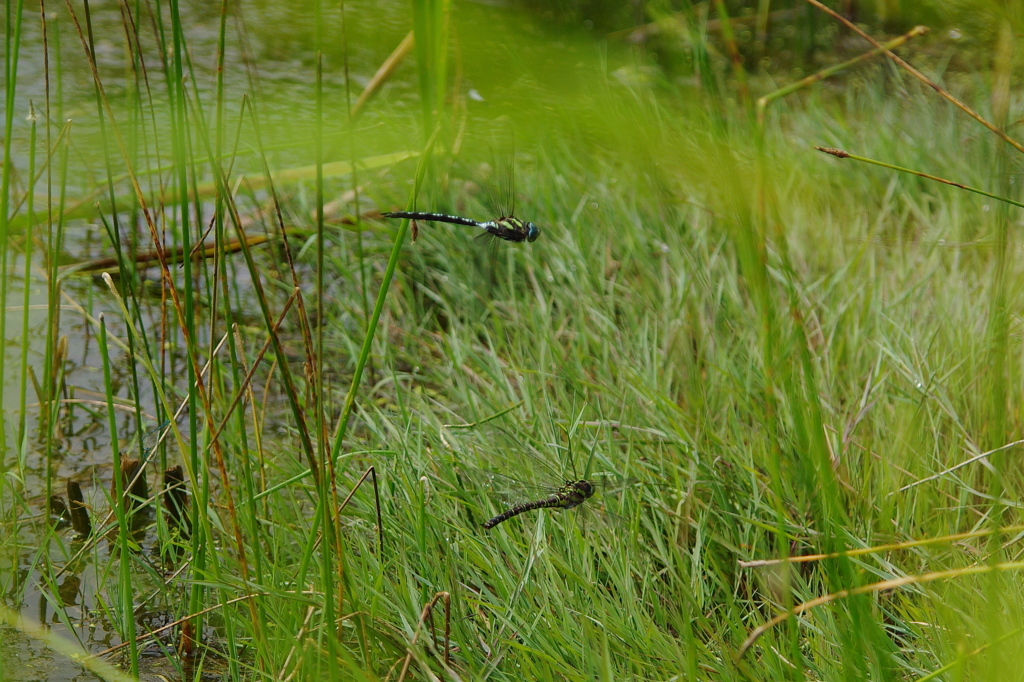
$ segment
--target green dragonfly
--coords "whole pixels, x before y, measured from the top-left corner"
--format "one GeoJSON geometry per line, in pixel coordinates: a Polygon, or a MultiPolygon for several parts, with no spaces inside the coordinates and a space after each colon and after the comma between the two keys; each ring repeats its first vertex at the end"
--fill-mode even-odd
{"type": "Polygon", "coordinates": [[[593,481],[582,480],[567,481],[553,494],[542,499],[517,504],[504,512],[484,522],[482,526],[486,529],[490,529],[505,521],[525,512],[537,509],[548,508],[569,509],[579,506],[594,495],[597,487],[593,481]]]}

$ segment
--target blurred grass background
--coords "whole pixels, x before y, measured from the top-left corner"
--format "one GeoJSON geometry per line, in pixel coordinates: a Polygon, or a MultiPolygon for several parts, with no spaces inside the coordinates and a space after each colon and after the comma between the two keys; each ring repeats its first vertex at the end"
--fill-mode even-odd
{"type": "MultiPolygon", "coordinates": [[[[0,670],[4,679],[109,678],[116,673],[55,656],[32,622],[49,623],[70,648],[102,655],[133,677],[260,679],[1020,679],[1020,566],[1021,276],[1018,209],[980,195],[814,152],[818,144],[938,175],[1020,201],[1018,152],[882,56],[772,102],[758,124],[756,99],[872,47],[805,1],[474,3],[96,3],[45,6],[7,0],[5,18],[5,126],[0,251],[5,306],[0,501],[0,670]],[[542,227],[538,242],[482,250],[465,227],[420,224],[416,242],[378,211],[409,206],[488,219],[487,185],[499,182],[494,154],[514,151],[518,216],[542,227]],[[553,486],[583,467],[633,481],[574,510],[530,512],[486,532],[478,524],[504,507],[483,471],[553,486]],[[117,485],[124,457],[150,457],[145,473],[158,497],[166,466],[184,465],[193,531],[179,529],[156,497],[137,513],[117,485]],[[67,479],[82,482],[97,530],[83,539],[52,518],[67,479]],[[896,548],[789,565],[749,566],[741,563],[891,545],[896,548]],[[839,593],[838,598],[771,627],[740,656],[754,629],[809,600],[839,593]],[[158,452],[144,453],[141,436],[167,419],[174,425],[158,452]],[[71,267],[112,256],[116,282],[71,267]],[[144,271],[133,264],[157,242],[166,250],[144,271]],[[391,54],[399,59],[378,87],[372,77],[391,54]],[[208,259],[171,258],[207,242],[208,259]]],[[[830,4],[882,41],[928,24],[898,53],[1012,137],[1020,136],[1020,7],[1011,1],[841,1],[830,4]]]]}

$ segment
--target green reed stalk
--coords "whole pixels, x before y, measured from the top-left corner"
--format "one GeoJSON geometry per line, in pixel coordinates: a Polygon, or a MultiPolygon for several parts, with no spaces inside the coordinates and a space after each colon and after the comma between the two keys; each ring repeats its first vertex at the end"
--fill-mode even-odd
{"type": "Polygon", "coordinates": [[[749,94],[744,66],[737,46],[728,12],[724,0],[715,0],[715,5],[718,16],[723,41],[729,55],[734,77],[737,84],[737,90],[741,104],[745,106],[749,104],[749,94]]]}
{"type": "Polygon", "coordinates": [[[52,192],[52,179],[48,171],[47,187],[49,220],[48,227],[47,257],[48,261],[46,338],[43,371],[42,422],[45,429],[46,467],[46,486],[48,494],[52,492],[54,439],[59,401],[57,378],[60,374],[55,361],[59,339],[60,301],[61,283],[58,272],[59,256],[62,250],[64,223],[63,213],[66,197],[69,153],[70,149],[71,126],[70,121],[66,125],[60,155],[60,190],[57,211],[56,227],[52,221],[52,204],[49,199],[52,192]]]}
{"type": "MultiPolygon", "coordinates": [[[[988,365],[990,372],[985,383],[988,390],[989,414],[986,420],[987,439],[986,450],[1003,443],[1007,432],[1008,387],[1005,367],[1009,361],[1010,327],[1011,316],[1007,283],[1008,263],[1011,218],[1009,205],[1019,202],[1001,201],[992,213],[996,232],[995,266],[989,292],[990,313],[985,345],[989,353],[988,365]]],[[[994,58],[994,87],[991,95],[993,122],[997,128],[1005,130],[1008,124],[1011,98],[1011,78],[1015,44],[1017,39],[1010,23],[1004,21],[1000,27],[994,58]]],[[[1002,196],[1009,196],[1013,188],[1010,184],[1012,166],[1006,145],[997,145],[993,167],[994,183],[1002,196]]],[[[1005,458],[1001,455],[994,459],[992,472],[997,492],[997,498],[1001,496],[1004,483],[1000,478],[1005,458]]],[[[1003,510],[998,510],[992,518],[998,519],[1003,510]]]]}
{"type": "MultiPolygon", "coordinates": [[[[347,121],[347,137],[352,180],[354,225],[356,233],[356,252],[359,269],[359,286],[361,295],[364,326],[365,331],[369,329],[370,308],[363,233],[361,220],[359,183],[356,160],[355,137],[355,120],[352,107],[352,91],[349,60],[345,1],[341,0],[340,7],[340,29],[342,45],[342,59],[345,82],[345,90],[347,121]]],[[[335,535],[340,538],[340,508],[336,483],[332,488],[332,499],[331,510],[335,512],[335,535]]],[[[340,585],[343,577],[344,565],[343,556],[340,556],[341,547],[339,542],[338,576],[340,585]]],[[[365,641],[360,637],[364,653],[364,659],[368,660],[368,652],[365,641]]],[[[343,590],[339,597],[339,604],[343,604],[343,590]]],[[[318,325],[318,331],[322,336],[323,325],[318,325]]],[[[335,459],[331,456],[332,472],[335,459]]],[[[384,528],[380,528],[381,538],[384,528]]],[[[371,376],[374,368],[371,363],[371,376]]]]}
{"type": "MultiPolygon", "coordinates": [[[[1017,287],[1010,284],[1014,271],[1009,260],[1013,251],[1011,244],[1011,210],[1009,202],[999,202],[991,213],[996,237],[995,260],[988,291],[988,319],[985,332],[985,377],[978,385],[985,394],[979,396],[978,405],[987,408],[982,427],[985,449],[991,449],[1006,441],[1006,433],[1015,427],[1011,416],[1018,412],[1011,407],[1010,386],[1008,366],[1013,364],[1010,352],[1012,322],[1016,305],[1012,304],[1011,291],[1017,287]]],[[[1016,38],[1013,27],[1007,20],[1000,25],[993,57],[993,85],[990,97],[993,123],[999,130],[1005,130],[1009,121],[1012,93],[1011,86],[1016,38]]],[[[1005,452],[999,452],[989,460],[987,490],[993,497],[989,526],[995,530],[1008,510],[1003,500],[1014,495],[1015,462],[1008,460],[1005,452]]],[[[1013,166],[1007,145],[998,144],[992,166],[993,182],[1002,196],[1009,196],[1013,188],[1010,183],[1013,166]]],[[[1008,536],[995,532],[989,538],[986,549],[989,565],[993,567],[1009,558],[1005,552],[1008,536]]],[[[1005,583],[993,572],[991,579],[984,581],[980,592],[985,603],[997,605],[1005,591],[1005,583]]],[[[989,630],[994,637],[1005,626],[994,618],[989,630]]]]}
{"type": "MultiPolygon", "coordinates": [[[[126,46],[130,57],[124,61],[124,110],[127,116],[126,129],[126,145],[134,166],[138,166],[140,145],[143,137],[140,77],[142,55],[133,23],[129,20],[130,5],[126,2],[121,5],[121,16],[126,46]]],[[[139,250],[139,201],[134,197],[129,203],[127,241],[128,259],[134,263],[135,257],[139,250]]],[[[129,273],[125,273],[121,277],[130,277],[134,280],[133,284],[137,285],[141,282],[136,267],[129,273]]],[[[142,436],[141,416],[137,410],[138,427],[137,432],[142,436]]]]}
{"type": "MultiPolygon", "coordinates": [[[[255,265],[236,206],[227,183],[225,170],[214,161],[212,169],[217,182],[221,185],[220,195],[224,198],[231,220],[235,226],[242,244],[242,250],[253,279],[253,284],[265,318],[269,320],[269,309],[258,272],[255,265]]],[[[312,469],[316,471],[317,465],[294,386],[277,332],[277,325],[267,320],[267,328],[273,342],[282,370],[282,374],[288,394],[312,469]]],[[[225,485],[224,490],[226,496],[229,515],[235,535],[239,563],[246,586],[250,583],[243,534],[236,514],[230,485],[225,485]]],[[[216,159],[201,110],[198,106],[191,109],[197,134],[210,159],[216,159]]],[[[222,480],[229,481],[228,475],[218,440],[211,437],[210,444],[216,457],[222,480]]],[[[209,433],[214,434],[215,430],[211,418],[211,405],[208,392],[199,385],[200,397],[203,401],[209,433]]],[[[262,641],[261,627],[254,602],[250,598],[249,603],[257,641],[262,641]]],[[[214,553],[212,567],[215,578],[220,578],[221,567],[214,553]]],[[[233,623],[227,623],[227,633],[229,644],[233,641],[233,623]]],[[[256,127],[255,113],[252,118],[256,127]]],[[[211,546],[211,553],[217,549],[211,546]]]]}
{"type": "Polygon", "coordinates": [[[333,680],[337,675],[337,653],[340,628],[335,628],[336,614],[343,611],[343,548],[340,542],[340,528],[334,521],[336,504],[327,503],[337,498],[333,461],[329,456],[326,435],[326,418],[323,400],[323,345],[325,244],[324,239],[323,146],[323,7],[320,0],[314,0],[315,101],[314,150],[316,168],[315,189],[316,215],[316,283],[317,309],[320,320],[316,334],[312,408],[315,412],[316,437],[320,476],[317,482],[319,503],[317,509],[324,532],[322,547],[321,575],[324,598],[323,608],[326,633],[328,676],[333,680]],[[335,582],[333,578],[335,558],[337,559],[339,578],[337,585],[339,595],[335,604],[335,582]]]}
{"type": "MultiPolygon", "coordinates": [[[[214,275],[209,281],[212,292],[210,335],[211,349],[217,337],[216,315],[219,308],[223,318],[229,353],[228,369],[233,387],[242,386],[239,358],[240,349],[236,347],[237,331],[227,285],[227,272],[228,260],[225,255],[225,198],[218,192],[214,208],[214,230],[215,252],[214,275]],[[223,297],[222,306],[217,305],[218,294],[223,297]]],[[[259,519],[254,497],[256,493],[245,432],[244,407],[234,415],[242,469],[242,482],[245,492],[245,499],[239,507],[239,514],[251,538],[253,562],[252,582],[259,587],[264,583],[259,519]]],[[[226,51],[226,28],[229,5],[227,0],[222,0],[218,30],[217,72],[215,111],[215,152],[220,159],[224,157],[226,128],[224,79],[226,51]]],[[[270,647],[264,633],[263,623],[267,620],[262,599],[249,602],[251,608],[254,643],[252,651],[256,659],[256,668],[264,672],[271,670],[270,647]]],[[[232,651],[237,651],[237,637],[234,619],[225,614],[226,632],[232,651]]],[[[211,350],[211,387],[218,378],[222,381],[221,364],[214,356],[211,350]]],[[[237,655],[228,657],[230,679],[241,679],[237,655]]],[[[237,143],[232,150],[232,160],[237,152],[237,143]]],[[[245,552],[245,546],[240,546],[238,551],[245,552]]],[[[244,117],[240,111],[239,126],[244,117]]],[[[229,596],[223,591],[224,599],[229,596]]]]}
{"type": "MultiPolygon", "coordinates": [[[[332,460],[337,458],[341,451],[342,444],[366,363],[370,353],[375,332],[397,265],[398,258],[407,233],[410,221],[406,219],[401,222],[389,258],[371,317],[357,361],[355,372],[336,428],[334,441],[331,451],[332,460]]],[[[437,126],[427,141],[418,161],[414,182],[414,187],[407,205],[407,210],[413,210],[432,150],[441,129],[437,126]]]]}
{"type": "MultiPolygon", "coordinates": [[[[52,33],[47,33],[53,37],[53,53],[54,73],[56,77],[55,92],[56,108],[55,106],[56,115],[52,118],[48,118],[48,122],[52,120],[59,122],[64,122],[64,101],[63,78],[61,46],[61,36],[59,15],[55,13],[52,18],[53,28],[52,33]]],[[[45,5],[40,3],[41,13],[45,13],[45,5]]]]}
{"type": "MultiPolygon", "coordinates": [[[[129,130],[128,151],[133,167],[138,163],[140,147],[146,142],[141,80],[148,84],[142,46],[134,16],[139,14],[139,1],[136,0],[134,14],[126,2],[121,5],[122,21],[132,59],[126,62],[126,83],[125,88],[126,108],[131,117],[129,130]]],[[[139,197],[130,194],[126,204],[131,208],[128,253],[122,261],[128,264],[129,270],[122,277],[145,343],[149,343],[146,331],[146,316],[142,314],[139,300],[135,292],[142,283],[135,260],[139,245],[138,229],[141,206],[139,197]]],[[[142,422],[138,369],[133,362],[130,366],[132,394],[135,405],[136,429],[140,458],[144,449],[142,438],[146,431],[142,422]]],[[[162,422],[165,416],[158,409],[156,416],[158,422],[162,422]]],[[[165,464],[165,458],[161,455],[161,464],[165,464]]]]}
{"type": "Polygon", "coordinates": [[[767,48],[766,44],[771,0],[758,0],[757,17],[755,27],[755,35],[758,46],[758,52],[763,55],[767,48]]]}
{"type": "MultiPolygon", "coordinates": [[[[185,254],[190,253],[192,246],[188,191],[188,151],[185,143],[188,138],[188,115],[185,99],[184,77],[185,43],[178,0],[170,0],[169,7],[172,38],[170,94],[172,111],[172,141],[176,183],[179,194],[178,213],[181,245],[185,254]]],[[[203,512],[209,499],[209,478],[200,456],[200,446],[198,428],[198,404],[195,385],[198,370],[193,361],[194,353],[190,350],[186,364],[186,378],[188,393],[189,454],[193,470],[198,477],[202,473],[192,499],[192,512],[197,516],[203,512]]],[[[184,319],[180,321],[187,334],[186,345],[196,339],[192,262],[192,258],[183,258],[183,311],[184,319]]],[[[203,533],[193,533],[194,569],[197,575],[203,575],[207,569],[209,538],[203,533]]],[[[199,580],[192,584],[188,610],[195,613],[202,609],[206,589],[199,580]]],[[[200,618],[194,624],[196,635],[201,634],[204,620],[200,618]]],[[[186,648],[193,646],[195,642],[184,642],[186,648]]]]}
{"type": "MultiPolygon", "coordinates": [[[[44,126],[47,152],[49,156],[46,166],[46,202],[47,212],[45,258],[44,264],[47,275],[47,319],[44,349],[44,386],[48,387],[47,381],[53,348],[51,330],[54,310],[52,301],[53,297],[51,287],[56,275],[56,259],[53,252],[52,168],[55,151],[52,147],[50,120],[51,121],[49,41],[49,32],[46,15],[45,2],[40,2],[40,16],[43,53],[45,97],[44,108],[44,126]]],[[[48,388],[44,388],[44,395],[37,396],[41,402],[37,427],[44,429],[46,463],[52,462],[52,425],[50,416],[48,388]]],[[[52,483],[51,468],[48,463],[46,470],[46,494],[48,500],[52,492],[52,483]]]]}
{"type": "MultiPolygon", "coordinates": [[[[98,82],[94,82],[94,86],[103,150],[107,192],[110,203],[110,222],[101,219],[118,261],[124,287],[145,339],[144,317],[141,313],[135,289],[140,282],[132,253],[125,253],[121,241],[120,219],[113,166],[108,147],[107,127],[105,112],[105,96],[98,82]]],[[[140,457],[143,452],[142,437],[144,433],[137,368],[133,362],[129,366],[131,376],[130,395],[134,402],[136,421],[136,431],[140,457]]],[[[95,55],[94,40],[92,26],[92,14],[88,0],[83,0],[83,7],[85,16],[89,49],[91,55],[95,55]]],[[[126,97],[131,98],[131,93],[135,88],[131,76],[130,66],[126,65],[129,70],[126,97]]],[[[134,213],[138,211],[139,197],[132,196],[128,201],[134,213]]],[[[128,342],[129,357],[135,357],[134,341],[129,335],[128,342]]],[[[122,150],[128,155],[128,149],[135,147],[135,135],[128,139],[129,146],[122,150]]],[[[117,126],[112,114],[113,110],[109,109],[111,115],[110,126],[117,126]]],[[[125,160],[126,164],[133,157],[129,156],[125,160]]],[[[131,222],[133,235],[135,222],[131,222]]],[[[132,249],[134,238],[128,247],[132,249]]]]}
{"type": "MultiPolygon", "coordinates": [[[[325,320],[324,297],[324,274],[325,262],[323,146],[323,20],[320,0],[315,0],[315,58],[316,62],[315,87],[314,151],[316,172],[315,178],[316,226],[316,300],[318,319],[325,320]]],[[[326,472],[328,464],[326,455],[325,410],[323,390],[323,329],[325,325],[321,323],[317,325],[315,349],[314,403],[317,447],[320,457],[320,470],[326,472]]]]}
{"type": "MultiPolygon", "coordinates": [[[[244,384],[243,373],[247,371],[244,356],[244,347],[238,329],[231,304],[231,293],[223,250],[226,224],[224,217],[228,202],[218,189],[218,199],[216,220],[218,257],[224,262],[219,269],[219,279],[225,328],[228,333],[229,363],[232,385],[239,391],[244,384]]],[[[256,502],[259,487],[252,469],[243,407],[233,412],[241,456],[243,482],[246,493],[245,508],[252,546],[259,547],[264,536],[256,502]]],[[[263,585],[265,570],[261,552],[256,550],[253,554],[255,584],[263,585]]],[[[268,661],[271,649],[261,638],[255,648],[262,661],[268,661]]],[[[236,156],[245,111],[244,105],[239,117],[232,157],[236,156]]],[[[262,637],[262,629],[258,625],[263,622],[263,601],[257,601],[256,606],[259,614],[255,622],[257,638],[262,637]]],[[[248,397],[252,396],[251,384],[244,389],[248,397]]],[[[259,444],[259,425],[254,430],[255,438],[259,444]]],[[[222,7],[226,19],[227,2],[222,7]]],[[[287,305],[282,312],[282,318],[288,311],[287,305]]],[[[226,31],[226,24],[222,24],[222,29],[226,31]]],[[[254,401],[250,400],[250,404],[255,408],[254,401]]],[[[236,289],[236,300],[240,300],[236,289]]],[[[220,172],[215,165],[214,172],[220,172]]],[[[237,279],[230,280],[237,285],[237,279]]],[[[218,125],[218,133],[223,124],[218,125]]],[[[239,396],[240,401],[247,396],[239,396]]]]}
{"type": "Polygon", "coordinates": [[[29,327],[29,312],[31,284],[31,262],[33,251],[33,231],[35,224],[34,197],[37,130],[35,110],[30,102],[29,184],[27,189],[28,221],[25,231],[24,250],[24,272],[23,283],[21,345],[19,398],[19,426],[16,446],[20,448],[25,437],[28,371],[29,327]]]}
{"type": "MultiPolygon", "coordinates": [[[[11,177],[14,172],[11,154],[14,108],[19,57],[23,7],[23,0],[18,0],[15,6],[13,18],[11,2],[7,0],[5,4],[6,11],[5,32],[5,120],[2,167],[2,177],[0,177],[0,305],[6,307],[8,280],[8,262],[9,220],[11,177]]],[[[6,452],[6,440],[3,395],[0,395],[0,451],[6,452]]],[[[0,314],[0,341],[6,340],[6,314],[0,314]]],[[[0,362],[0,388],[5,384],[5,363],[0,362]]]]}
{"type": "MultiPolygon", "coordinates": [[[[788,559],[790,549],[786,534],[788,523],[785,501],[788,496],[784,482],[789,471],[784,458],[784,433],[778,424],[782,418],[783,402],[778,394],[780,356],[784,353],[776,340],[781,330],[772,294],[767,259],[768,241],[767,234],[771,217],[777,209],[769,179],[767,141],[759,118],[755,123],[755,140],[757,155],[757,170],[753,212],[741,206],[738,211],[747,223],[732,227],[733,237],[742,267],[741,271],[751,291],[759,322],[757,335],[762,371],[763,392],[760,418],[767,434],[765,459],[771,482],[771,507],[775,517],[774,533],[775,549],[780,560],[788,559]]],[[[779,573],[783,609],[792,609],[796,602],[793,596],[791,571],[785,570],[779,573]]],[[[799,630],[791,625],[787,630],[788,655],[801,664],[799,630]]]]}
{"type": "MultiPolygon", "coordinates": [[[[342,62],[345,81],[345,89],[347,120],[348,127],[346,136],[349,147],[349,160],[351,167],[353,202],[354,229],[356,233],[356,253],[359,266],[360,282],[364,328],[368,322],[370,311],[369,298],[360,205],[360,192],[356,162],[355,139],[355,119],[352,103],[352,90],[350,72],[345,6],[344,0],[340,4],[340,28],[342,47],[342,62]]],[[[374,368],[371,363],[371,375],[374,368]]]]}
{"type": "MultiPolygon", "coordinates": [[[[214,401],[224,392],[220,358],[215,350],[224,337],[231,343],[231,329],[225,325],[224,334],[218,331],[217,319],[220,311],[217,301],[219,290],[217,285],[218,271],[227,263],[222,241],[213,259],[200,259],[196,265],[199,272],[194,276],[204,289],[203,295],[212,304],[202,307],[194,314],[197,322],[201,321],[201,310],[209,310],[207,331],[209,338],[209,373],[204,385],[197,365],[197,396],[203,408],[205,442],[202,453],[212,452],[223,483],[221,493],[226,503],[227,516],[233,536],[240,576],[247,586],[251,581],[245,542],[226,459],[227,448],[220,441],[212,439],[214,401]]],[[[200,246],[206,239],[203,228],[208,222],[203,215],[204,204],[198,192],[199,167],[193,149],[197,141],[192,139],[193,132],[203,138],[209,150],[209,127],[205,118],[195,112],[201,111],[202,100],[197,77],[189,52],[185,49],[183,56],[192,88],[194,107],[190,102],[186,90],[182,89],[186,110],[191,112],[191,121],[184,128],[188,158],[190,189],[187,198],[191,199],[196,227],[195,245],[200,246]]],[[[209,565],[214,579],[220,586],[221,601],[226,603],[236,596],[232,588],[226,586],[224,552],[211,543],[209,565]]],[[[248,616],[257,649],[265,646],[262,612],[258,600],[251,598],[252,589],[246,586],[248,616]]],[[[226,614],[223,623],[225,644],[230,651],[239,651],[236,620],[226,614]]],[[[222,66],[226,26],[226,9],[222,5],[217,63],[222,66]]],[[[199,359],[199,337],[191,336],[193,349],[189,351],[196,363],[199,359]]],[[[218,195],[213,220],[223,216],[224,197],[218,195]]],[[[231,656],[228,665],[234,679],[239,677],[237,657],[231,656]]],[[[218,107],[223,111],[223,96],[215,107],[215,115],[218,107]]],[[[203,483],[208,487],[211,478],[207,473],[203,483]]],[[[215,136],[222,137],[219,126],[215,136]]],[[[222,82],[223,75],[221,67],[218,71],[222,82]]]]}
{"type": "MultiPolygon", "coordinates": [[[[98,83],[94,83],[94,87],[100,136],[102,142],[105,173],[111,220],[107,229],[108,237],[116,256],[123,260],[120,238],[120,224],[112,164],[109,151],[106,116],[104,110],[104,96],[98,83]]],[[[83,10],[86,22],[86,33],[90,58],[95,54],[95,44],[92,27],[92,17],[89,0],[83,0],[83,10]]],[[[127,273],[135,270],[126,270],[127,273]]]]}
{"type": "Polygon", "coordinates": [[[424,135],[433,130],[441,114],[443,108],[447,69],[449,21],[449,0],[414,0],[412,4],[415,45],[420,92],[422,123],[424,135]]]}
{"type": "Polygon", "coordinates": [[[121,635],[129,640],[130,666],[132,676],[138,679],[138,650],[136,638],[134,614],[134,595],[131,571],[132,543],[130,537],[129,510],[130,502],[126,499],[114,406],[114,392],[111,376],[105,317],[101,312],[99,316],[99,350],[102,358],[108,422],[113,462],[114,498],[112,502],[118,525],[119,567],[119,608],[121,635]]]}
{"type": "Polygon", "coordinates": [[[681,13],[685,19],[686,34],[692,56],[692,66],[694,74],[701,88],[708,98],[708,102],[716,102],[718,98],[719,87],[718,76],[713,66],[707,45],[707,5],[702,6],[706,8],[698,16],[698,11],[692,3],[682,3],[681,13]]]}

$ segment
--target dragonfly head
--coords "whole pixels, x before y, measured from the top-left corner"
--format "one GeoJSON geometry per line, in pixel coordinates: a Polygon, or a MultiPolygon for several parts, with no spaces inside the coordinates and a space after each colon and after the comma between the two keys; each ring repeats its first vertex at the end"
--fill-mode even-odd
{"type": "Polygon", "coordinates": [[[536,241],[540,233],[540,229],[532,222],[526,222],[527,234],[527,241],[532,242],[536,241]]]}
{"type": "Polygon", "coordinates": [[[584,480],[580,480],[573,484],[577,492],[584,496],[585,499],[589,499],[595,492],[595,487],[591,482],[584,480]]]}

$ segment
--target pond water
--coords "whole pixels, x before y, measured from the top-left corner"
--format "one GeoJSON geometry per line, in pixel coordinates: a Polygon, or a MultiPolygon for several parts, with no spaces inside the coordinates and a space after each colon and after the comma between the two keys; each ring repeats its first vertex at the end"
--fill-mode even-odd
{"type": "MultiPolygon", "coordinates": [[[[50,626],[54,632],[94,653],[121,643],[102,600],[113,598],[102,590],[110,548],[105,540],[88,546],[78,561],[70,561],[83,547],[66,528],[50,538],[47,532],[47,481],[60,496],[68,480],[80,481],[96,524],[109,506],[112,436],[130,450],[140,426],[127,398],[132,376],[123,350],[112,347],[113,382],[126,407],[117,412],[117,434],[108,431],[96,320],[103,313],[113,338],[128,340],[119,310],[106,285],[89,274],[63,277],[58,337],[66,349],[61,366],[65,386],[54,448],[48,457],[39,431],[39,410],[34,381],[42,382],[49,311],[43,253],[48,241],[46,173],[35,184],[32,258],[26,263],[24,233],[28,210],[13,215],[6,296],[3,392],[4,439],[1,469],[8,483],[0,488],[0,531],[9,538],[0,548],[0,589],[3,607],[50,626]],[[45,564],[68,567],[55,584],[44,584],[45,564]],[[56,594],[66,606],[67,621],[52,608],[56,594]],[[21,423],[22,385],[27,406],[21,423]],[[32,375],[20,371],[23,356],[32,375]]],[[[530,147],[539,122],[574,116],[599,102],[615,60],[626,61],[586,29],[552,25],[550,17],[499,5],[460,2],[453,5],[451,71],[459,76],[470,137],[502,114],[515,118],[519,145],[530,147]]],[[[276,170],[314,164],[315,98],[315,12],[312,3],[245,0],[232,6],[228,19],[224,80],[225,139],[240,129],[234,172],[262,172],[252,126],[239,124],[245,96],[256,104],[269,165],[276,170]]],[[[354,99],[412,27],[408,3],[371,1],[346,2],[347,41],[341,38],[341,18],[336,5],[324,9],[324,157],[327,162],[418,150],[423,141],[414,52],[401,63],[362,115],[350,148],[347,130],[344,57],[347,52],[354,99]]],[[[69,212],[59,261],[70,264],[113,255],[108,233],[93,203],[106,200],[104,167],[109,162],[120,200],[117,227],[123,243],[152,244],[144,221],[130,211],[132,188],[123,176],[126,169],[108,124],[103,138],[89,63],[66,5],[50,2],[46,10],[50,58],[50,144],[68,121],[66,206],[82,206],[69,212]]],[[[160,35],[171,44],[168,7],[161,3],[126,3],[102,0],[88,4],[98,70],[135,168],[151,198],[171,180],[172,105],[161,65],[160,35]],[[126,40],[126,8],[140,35],[126,40]],[[145,71],[131,69],[139,44],[145,71]]],[[[38,121],[35,168],[42,168],[46,93],[39,4],[25,4],[11,128],[12,204],[25,196],[31,156],[30,110],[38,121]]],[[[220,4],[192,0],[181,4],[182,35],[193,68],[186,81],[208,120],[214,119],[220,4]]],[[[8,680],[87,680],[93,676],[20,631],[0,624],[0,676],[8,680]]],[[[139,321],[155,336],[169,305],[158,294],[141,297],[139,321]]],[[[173,319],[164,342],[179,350],[164,356],[169,382],[184,385],[184,363],[173,319]]],[[[156,407],[152,388],[142,379],[138,395],[146,429],[154,426],[156,407]]],[[[137,618],[147,629],[168,622],[170,616],[151,604],[137,618]]],[[[350,190],[347,177],[329,178],[329,202],[350,190]]],[[[148,674],[176,675],[159,656],[150,660],[148,674]]],[[[242,290],[250,284],[243,267],[231,272],[242,290]]],[[[288,188],[292,194],[312,194],[311,183],[288,188]]],[[[153,551],[153,537],[138,538],[144,553],[153,551]]],[[[139,592],[151,588],[152,576],[139,576],[139,592]]],[[[192,138],[193,157],[202,159],[202,143],[192,138]]],[[[163,220],[177,220],[174,208],[164,208],[163,220]]],[[[76,18],[85,25],[84,7],[75,4],[76,18]]],[[[268,417],[270,423],[288,418],[285,411],[268,417]]],[[[209,348],[213,339],[199,335],[199,346],[209,348]]],[[[142,279],[157,280],[155,270],[142,279]]]]}

